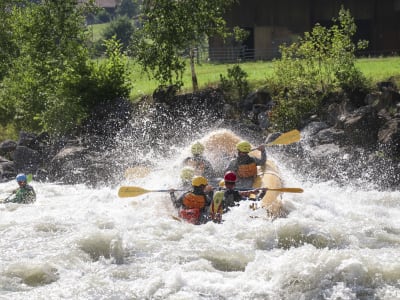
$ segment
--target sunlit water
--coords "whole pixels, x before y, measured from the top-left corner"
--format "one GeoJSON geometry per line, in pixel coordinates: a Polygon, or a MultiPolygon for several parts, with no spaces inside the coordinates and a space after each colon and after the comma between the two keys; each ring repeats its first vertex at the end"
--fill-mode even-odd
{"type": "MultiPolygon", "coordinates": [[[[38,196],[36,203],[31,205],[0,204],[0,249],[1,253],[0,272],[0,299],[396,299],[400,299],[400,192],[389,192],[337,186],[334,182],[303,182],[301,175],[285,168],[284,162],[278,162],[287,187],[302,187],[304,194],[283,194],[284,207],[290,212],[286,218],[270,220],[262,209],[253,210],[249,208],[250,202],[244,201],[225,216],[223,224],[209,223],[197,226],[177,221],[173,218],[176,214],[167,193],[148,193],[136,198],[117,198],[118,186],[106,186],[94,189],[81,185],[66,185],[32,182],[38,196]]],[[[178,163],[187,153],[186,147],[174,160],[164,161],[158,169],[145,178],[121,182],[150,189],[179,187],[179,172],[178,163]]],[[[17,184],[13,181],[0,184],[0,195],[3,199],[17,184]]]]}

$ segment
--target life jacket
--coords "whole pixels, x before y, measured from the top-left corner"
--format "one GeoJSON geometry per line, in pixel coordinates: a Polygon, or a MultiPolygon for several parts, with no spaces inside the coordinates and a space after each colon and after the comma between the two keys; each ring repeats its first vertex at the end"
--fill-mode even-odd
{"type": "Polygon", "coordinates": [[[201,213],[199,208],[195,208],[187,209],[189,208],[184,208],[179,211],[179,217],[183,219],[189,223],[195,224],[199,224],[201,213]]]}
{"type": "Polygon", "coordinates": [[[247,164],[239,164],[238,166],[237,175],[242,178],[246,178],[253,177],[257,176],[257,166],[255,162],[254,161],[247,164]]]}
{"type": "Polygon", "coordinates": [[[198,195],[191,192],[185,194],[182,202],[185,208],[191,209],[192,208],[196,208],[201,209],[205,207],[206,201],[206,196],[204,195],[198,195]]]}
{"type": "Polygon", "coordinates": [[[221,195],[217,196],[217,193],[214,197],[210,207],[210,216],[213,221],[217,223],[221,223],[222,219],[223,207],[223,192],[221,192],[221,195]]]}

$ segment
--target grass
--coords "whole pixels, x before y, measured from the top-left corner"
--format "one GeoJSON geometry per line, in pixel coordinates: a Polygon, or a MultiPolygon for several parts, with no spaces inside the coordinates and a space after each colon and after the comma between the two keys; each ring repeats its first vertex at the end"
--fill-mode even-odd
{"type": "Polygon", "coordinates": [[[375,82],[383,81],[387,80],[392,77],[396,82],[398,87],[400,87],[400,59],[399,55],[394,57],[370,58],[362,58],[357,60],[356,65],[366,77],[375,82]]]}
{"type": "MultiPolygon", "coordinates": [[[[220,82],[220,74],[227,76],[227,69],[233,66],[233,64],[217,64],[205,63],[200,65],[196,65],[196,73],[200,89],[215,86],[220,82]]],[[[148,75],[143,73],[140,67],[131,61],[130,64],[130,69],[132,72],[132,79],[133,87],[130,95],[131,99],[136,99],[141,96],[151,94],[157,88],[158,84],[155,80],[149,79],[148,75]]],[[[272,75],[272,62],[246,62],[239,65],[248,75],[248,80],[251,85],[261,85],[266,80],[268,76],[272,75]]],[[[187,66],[183,80],[184,86],[182,92],[192,92],[192,86],[190,68],[187,66]]]]}
{"type": "MultiPolygon", "coordinates": [[[[361,58],[356,61],[356,66],[370,81],[374,83],[387,80],[392,77],[400,88],[400,57],[367,58],[361,58]]],[[[248,75],[247,79],[251,87],[254,88],[262,86],[273,73],[273,62],[269,61],[260,61],[258,62],[241,62],[240,66],[248,75]]],[[[227,76],[227,69],[233,66],[233,64],[217,64],[205,63],[200,65],[196,65],[196,70],[199,87],[203,88],[211,86],[216,86],[220,81],[220,74],[227,76]]],[[[132,99],[136,99],[141,96],[151,94],[158,85],[156,81],[151,79],[147,75],[142,72],[139,66],[131,62],[132,77],[133,87],[130,95],[132,99]]],[[[187,67],[183,77],[184,86],[182,92],[191,92],[192,88],[190,68],[187,67]]]]}

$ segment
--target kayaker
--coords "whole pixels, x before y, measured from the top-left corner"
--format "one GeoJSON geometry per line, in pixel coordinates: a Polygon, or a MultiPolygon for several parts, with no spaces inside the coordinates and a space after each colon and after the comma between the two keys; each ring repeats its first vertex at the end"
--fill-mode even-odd
{"type": "Polygon", "coordinates": [[[175,207],[179,209],[179,217],[191,223],[196,224],[202,224],[208,221],[208,207],[212,201],[213,191],[213,187],[209,185],[207,179],[202,176],[195,176],[192,180],[192,190],[188,191],[183,194],[178,198],[176,198],[174,189],[171,189],[170,192],[171,199],[175,207]]]}
{"type": "Polygon", "coordinates": [[[250,142],[244,141],[240,141],[236,146],[238,153],[237,157],[230,161],[224,172],[231,171],[235,172],[237,176],[236,187],[240,189],[241,188],[252,188],[254,179],[257,175],[257,166],[265,165],[267,158],[267,153],[266,155],[265,145],[261,145],[255,148],[261,152],[261,158],[259,159],[255,157],[250,156],[249,154],[252,150],[250,142]]]}
{"type": "Polygon", "coordinates": [[[16,176],[16,180],[19,186],[19,188],[13,192],[13,195],[8,198],[4,200],[4,203],[8,203],[10,202],[14,203],[27,204],[32,203],[36,201],[36,195],[34,190],[33,187],[27,184],[27,177],[26,175],[21,173],[16,176]]]}
{"type": "Polygon", "coordinates": [[[205,148],[203,144],[198,141],[197,141],[191,145],[191,150],[192,156],[188,157],[184,159],[183,164],[185,166],[189,166],[193,168],[195,172],[195,175],[199,176],[203,176],[207,178],[213,178],[215,177],[215,173],[213,168],[211,164],[203,155],[205,148]]]}
{"type": "Polygon", "coordinates": [[[210,215],[211,219],[215,222],[220,222],[222,213],[227,213],[230,209],[230,207],[237,206],[241,200],[246,200],[252,194],[258,194],[259,191],[257,189],[244,191],[236,190],[235,187],[237,179],[235,172],[231,171],[227,171],[224,176],[224,184],[225,188],[223,190],[215,193],[213,200],[210,206],[210,215]],[[219,199],[221,195],[219,192],[223,192],[222,197],[222,201],[219,199]]]}

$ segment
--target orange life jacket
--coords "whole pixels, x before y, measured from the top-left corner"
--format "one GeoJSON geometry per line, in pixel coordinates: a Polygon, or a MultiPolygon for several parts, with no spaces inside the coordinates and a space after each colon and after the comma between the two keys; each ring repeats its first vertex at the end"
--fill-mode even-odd
{"type": "Polygon", "coordinates": [[[238,165],[237,175],[242,178],[244,178],[255,177],[257,174],[257,166],[255,162],[252,162],[248,164],[242,164],[238,165]]]}
{"type": "Polygon", "coordinates": [[[204,195],[197,195],[191,192],[188,192],[184,197],[182,202],[185,207],[190,209],[192,208],[196,208],[201,209],[205,207],[206,201],[206,196],[204,195]]]}

